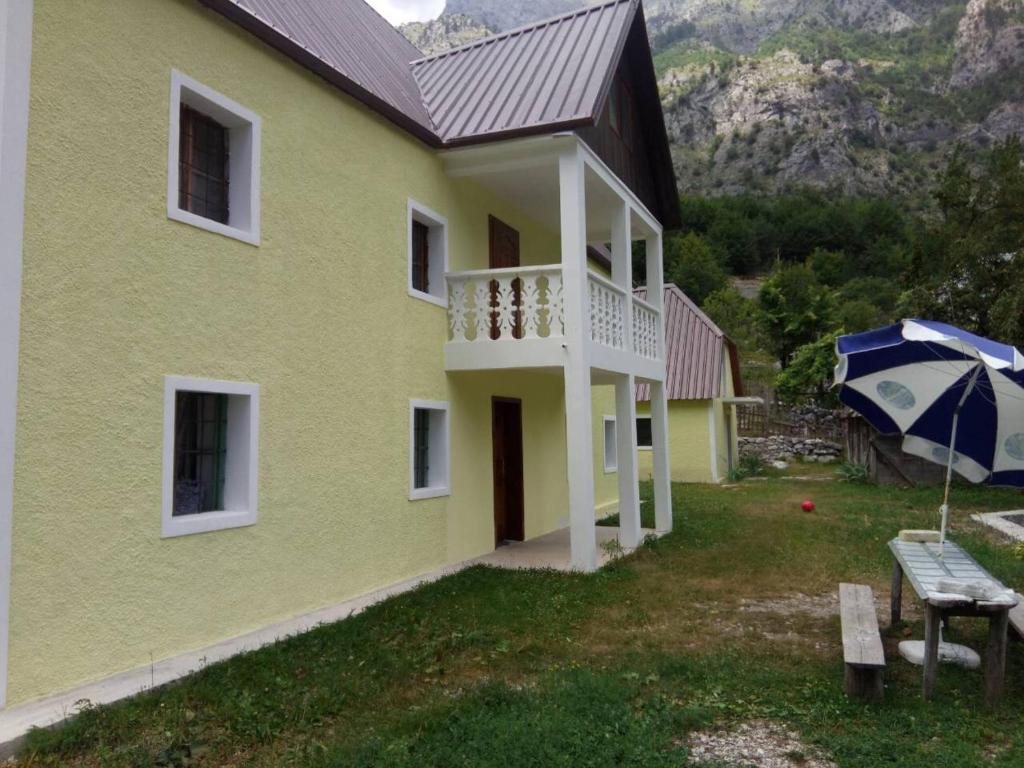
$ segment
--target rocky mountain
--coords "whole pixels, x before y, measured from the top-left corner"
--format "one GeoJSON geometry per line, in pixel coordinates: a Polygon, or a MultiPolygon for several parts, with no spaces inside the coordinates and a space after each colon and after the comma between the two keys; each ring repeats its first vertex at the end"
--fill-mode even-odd
{"type": "Polygon", "coordinates": [[[435,19],[425,22],[413,22],[402,25],[399,28],[406,38],[426,55],[432,55],[484,37],[492,33],[492,29],[485,24],[467,15],[446,13],[435,19]]]}
{"type": "MultiPolygon", "coordinates": [[[[1024,0],[644,0],[680,191],[719,194],[752,191],[771,192],[806,184],[851,193],[894,194],[918,198],[949,149],[958,141],[979,147],[1024,129],[1024,0]]],[[[449,0],[443,15],[420,30],[404,30],[418,46],[435,50],[484,34],[483,27],[500,31],[599,0],[449,0]]]]}

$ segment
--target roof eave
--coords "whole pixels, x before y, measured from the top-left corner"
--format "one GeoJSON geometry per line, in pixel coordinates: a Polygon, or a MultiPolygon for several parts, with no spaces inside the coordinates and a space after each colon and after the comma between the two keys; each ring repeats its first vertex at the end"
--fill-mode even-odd
{"type": "Polygon", "coordinates": [[[342,74],[320,58],[285,35],[242,9],[230,0],[198,0],[201,4],[225,17],[270,46],[376,112],[430,146],[436,148],[441,148],[445,145],[433,131],[356,82],[342,74]]]}

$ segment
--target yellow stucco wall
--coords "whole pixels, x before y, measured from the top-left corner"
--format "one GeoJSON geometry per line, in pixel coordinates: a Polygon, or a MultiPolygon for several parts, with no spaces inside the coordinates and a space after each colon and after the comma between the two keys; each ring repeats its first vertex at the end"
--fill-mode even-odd
{"type": "Polygon", "coordinates": [[[480,187],[444,176],[437,154],[193,0],[35,0],[12,566],[8,701],[10,705],[180,653],[351,597],[492,548],[488,397],[499,394],[523,397],[528,535],[555,528],[566,514],[563,387],[560,376],[537,373],[464,378],[443,372],[445,311],[407,295],[406,204],[410,196],[448,218],[451,269],[486,267],[488,214],[493,212],[520,230],[524,265],[558,261],[558,238],[480,187]],[[167,373],[256,383],[261,386],[259,522],[253,527],[168,539],[160,539],[163,379],[167,373]],[[171,69],[176,68],[262,116],[262,245],[255,248],[166,218],[168,99],[171,69]],[[449,400],[452,420],[452,497],[408,502],[408,399],[449,400]]]}
{"type": "MultiPolygon", "coordinates": [[[[729,470],[729,443],[732,442],[732,457],[738,456],[735,423],[735,407],[724,403],[721,399],[709,400],[669,400],[668,415],[671,478],[677,482],[716,482],[712,469],[712,452],[715,456],[719,481],[726,480],[729,470]],[[731,429],[726,417],[727,411],[731,413],[731,429]],[[714,427],[714,446],[712,446],[712,423],[714,427]],[[709,417],[709,409],[714,415],[709,417]]],[[[638,449],[638,470],[641,479],[650,479],[653,471],[651,450],[638,449]]],[[[734,392],[730,369],[723,365],[721,393],[730,398],[734,392]]],[[[637,415],[650,415],[649,402],[637,403],[637,415]]]]}
{"type": "MultiPolygon", "coordinates": [[[[711,401],[669,401],[668,411],[670,461],[671,479],[676,482],[711,482],[711,462],[708,409],[711,401]]],[[[640,448],[638,452],[638,471],[640,479],[650,479],[653,471],[652,450],[640,448]]],[[[637,415],[649,415],[649,403],[637,403],[637,415]]]]}

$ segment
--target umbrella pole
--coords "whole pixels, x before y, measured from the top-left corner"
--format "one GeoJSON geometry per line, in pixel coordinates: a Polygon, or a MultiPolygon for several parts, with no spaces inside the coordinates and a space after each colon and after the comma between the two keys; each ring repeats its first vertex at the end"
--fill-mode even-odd
{"type": "Polygon", "coordinates": [[[948,453],[943,502],[939,510],[941,515],[939,557],[943,556],[948,520],[948,503],[954,459],[959,417],[961,409],[974,387],[982,368],[980,362],[975,369],[955,409],[952,421],[950,442],[948,453]]]}

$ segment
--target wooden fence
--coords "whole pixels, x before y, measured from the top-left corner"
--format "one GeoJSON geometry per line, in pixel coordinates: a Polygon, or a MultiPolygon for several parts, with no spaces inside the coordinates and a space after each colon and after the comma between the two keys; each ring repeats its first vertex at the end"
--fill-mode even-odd
{"type": "Polygon", "coordinates": [[[739,435],[749,437],[766,437],[772,435],[806,438],[818,438],[840,443],[843,437],[842,427],[839,423],[829,424],[814,424],[787,418],[784,410],[769,406],[749,405],[737,406],[737,426],[739,435]]]}

